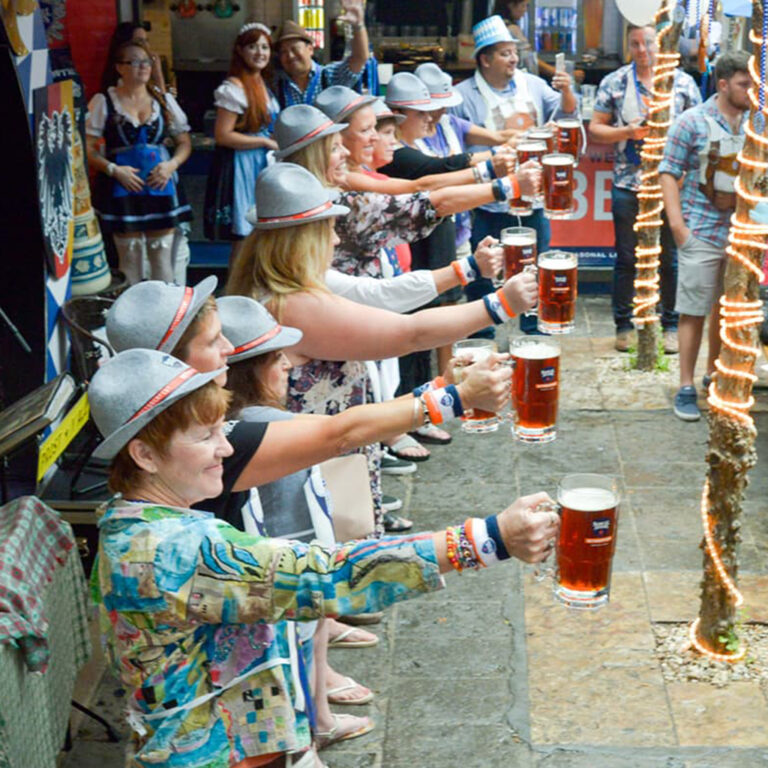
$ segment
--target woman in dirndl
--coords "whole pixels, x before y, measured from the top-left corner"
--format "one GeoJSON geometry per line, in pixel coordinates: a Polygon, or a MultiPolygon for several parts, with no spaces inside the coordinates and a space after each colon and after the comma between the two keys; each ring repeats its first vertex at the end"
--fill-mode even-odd
{"type": "Polygon", "coordinates": [[[119,267],[131,285],[143,279],[143,260],[145,249],[149,261],[152,279],[173,281],[172,249],[174,228],[181,222],[192,220],[192,212],[179,186],[177,170],[189,158],[191,147],[187,118],[171,94],[162,92],[151,79],[152,57],[147,45],[140,41],[130,41],[117,47],[109,64],[118,76],[117,84],[94,96],[88,106],[89,114],[86,129],[89,164],[98,172],[94,195],[94,207],[99,215],[102,231],[113,235],[119,260],[119,267]],[[172,157],[166,145],[171,139],[176,144],[172,157]],[[98,145],[103,138],[106,156],[99,152],[98,145]]]}
{"type": "Polygon", "coordinates": [[[227,79],[215,90],[214,99],[217,111],[214,135],[217,147],[206,191],[205,210],[205,235],[210,239],[233,239],[232,260],[235,256],[241,241],[251,232],[252,226],[246,219],[246,213],[254,206],[256,177],[268,164],[270,151],[278,148],[271,136],[274,122],[280,106],[267,84],[271,67],[272,45],[270,31],[265,25],[250,21],[241,28],[235,41],[227,79]]]}

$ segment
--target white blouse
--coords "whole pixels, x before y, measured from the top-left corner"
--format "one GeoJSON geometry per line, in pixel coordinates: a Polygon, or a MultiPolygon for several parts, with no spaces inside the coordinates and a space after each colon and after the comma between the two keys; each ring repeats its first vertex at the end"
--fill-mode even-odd
{"type": "MultiPolygon", "coordinates": [[[[97,138],[102,136],[107,116],[106,94],[96,93],[88,104],[88,116],[86,126],[86,133],[97,138]]],[[[165,99],[168,113],[170,118],[169,133],[173,136],[191,131],[187,117],[171,93],[165,93],[165,99]]],[[[122,105],[114,87],[109,87],[108,94],[115,111],[135,127],[141,124],[137,118],[127,113],[122,105]]],[[[153,97],[152,102],[152,111],[150,117],[146,122],[156,119],[160,111],[160,103],[153,97]]]]}

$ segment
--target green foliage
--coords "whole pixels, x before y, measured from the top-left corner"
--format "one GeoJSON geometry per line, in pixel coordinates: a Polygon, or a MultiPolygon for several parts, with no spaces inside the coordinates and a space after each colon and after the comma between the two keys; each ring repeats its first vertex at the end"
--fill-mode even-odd
{"type": "MultiPolygon", "coordinates": [[[[662,373],[670,371],[670,361],[664,350],[663,339],[659,338],[658,342],[656,363],[654,367],[654,372],[662,373]]],[[[631,345],[628,350],[625,362],[625,370],[630,371],[637,370],[638,362],[638,349],[636,345],[631,345]]]]}

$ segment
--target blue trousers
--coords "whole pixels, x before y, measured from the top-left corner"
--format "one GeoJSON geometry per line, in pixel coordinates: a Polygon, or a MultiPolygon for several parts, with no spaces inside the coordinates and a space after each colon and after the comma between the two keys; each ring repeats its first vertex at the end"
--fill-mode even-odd
{"type": "MultiPolygon", "coordinates": [[[[506,213],[491,212],[481,209],[475,209],[473,217],[471,243],[473,252],[481,240],[490,235],[498,239],[503,228],[514,226],[524,226],[534,228],[537,233],[537,252],[541,253],[549,249],[551,233],[550,223],[543,213],[543,209],[538,208],[528,217],[519,217],[506,213]]],[[[492,280],[481,278],[467,285],[464,289],[465,294],[468,301],[473,301],[481,298],[494,290],[492,280]]],[[[520,330],[524,333],[536,333],[537,318],[533,316],[520,315],[520,330]]],[[[494,338],[494,327],[488,327],[478,332],[473,336],[483,338],[494,338]]]]}
{"type": "MultiPolygon", "coordinates": [[[[612,208],[617,256],[613,277],[612,304],[614,320],[617,333],[632,329],[632,306],[634,298],[635,260],[635,252],[637,238],[633,228],[638,212],[637,196],[635,192],[614,186],[612,190],[612,208]]],[[[661,323],[664,330],[676,331],[678,323],[678,314],[674,311],[677,280],[677,250],[665,216],[661,232],[660,289],[662,310],[661,323]]]]}

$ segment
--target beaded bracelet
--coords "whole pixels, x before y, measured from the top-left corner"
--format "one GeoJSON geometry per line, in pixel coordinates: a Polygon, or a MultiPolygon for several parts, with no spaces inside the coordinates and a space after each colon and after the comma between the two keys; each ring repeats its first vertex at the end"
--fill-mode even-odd
{"type": "Polygon", "coordinates": [[[446,530],[446,553],[448,561],[455,570],[460,572],[464,569],[458,557],[458,543],[459,539],[458,534],[458,526],[453,527],[448,527],[446,530]]]}
{"type": "Polygon", "coordinates": [[[479,559],[472,543],[467,535],[465,524],[457,526],[451,526],[446,529],[446,553],[448,561],[456,571],[461,572],[465,569],[469,569],[478,570],[485,566],[479,559]]]}

